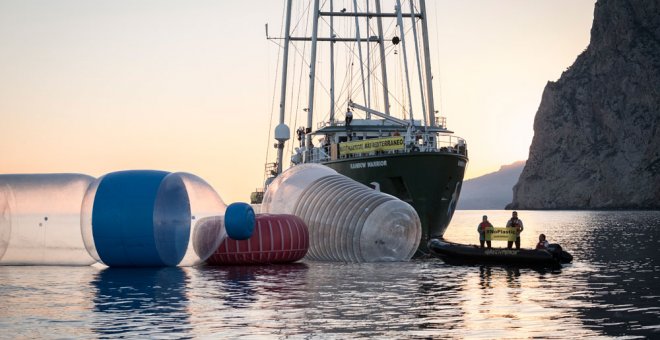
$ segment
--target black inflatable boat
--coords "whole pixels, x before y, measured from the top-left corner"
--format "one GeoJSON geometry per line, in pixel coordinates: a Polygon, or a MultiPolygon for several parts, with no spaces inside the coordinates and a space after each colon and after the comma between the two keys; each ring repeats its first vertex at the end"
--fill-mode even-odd
{"type": "Polygon", "coordinates": [[[560,268],[561,264],[570,263],[573,259],[572,255],[565,251],[557,244],[551,244],[548,250],[520,249],[494,248],[481,248],[475,245],[466,245],[448,242],[440,239],[431,239],[428,243],[429,250],[434,254],[442,258],[445,262],[458,264],[471,263],[484,263],[513,265],[533,267],[549,267],[560,268]]]}

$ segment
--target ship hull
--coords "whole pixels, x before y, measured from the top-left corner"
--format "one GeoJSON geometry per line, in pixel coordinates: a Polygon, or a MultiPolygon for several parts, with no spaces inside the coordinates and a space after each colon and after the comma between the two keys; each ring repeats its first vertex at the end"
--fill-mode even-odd
{"type": "Polygon", "coordinates": [[[422,238],[415,257],[421,257],[430,253],[426,245],[430,239],[442,237],[450,222],[455,210],[459,197],[467,163],[467,158],[460,154],[441,152],[413,152],[407,153],[343,159],[322,163],[340,173],[359,182],[394,196],[410,204],[418,213],[422,227],[422,238]]]}

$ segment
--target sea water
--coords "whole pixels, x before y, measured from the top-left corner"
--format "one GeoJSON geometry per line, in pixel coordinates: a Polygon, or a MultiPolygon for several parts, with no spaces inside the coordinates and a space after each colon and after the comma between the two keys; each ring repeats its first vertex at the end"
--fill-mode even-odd
{"type": "MultiPolygon", "coordinates": [[[[417,260],[409,262],[364,264],[309,262],[278,266],[198,267],[151,269],[123,269],[96,267],[0,267],[0,338],[235,338],[239,337],[292,338],[519,338],[542,337],[570,338],[635,337],[660,338],[660,212],[518,211],[525,228],[521,236],[523,248],[534,246],[539,233],[545,233],[551,243],[559,243],[575,257],[574,262],[557,271],[550,271],[494,266],[450,266],[437,259],[417,260]]],[[[511,211],[457,211],[446,235],[450,241],[478,244],[477,225],[485,213],[495,226],[504,226],[511,211]]]]}

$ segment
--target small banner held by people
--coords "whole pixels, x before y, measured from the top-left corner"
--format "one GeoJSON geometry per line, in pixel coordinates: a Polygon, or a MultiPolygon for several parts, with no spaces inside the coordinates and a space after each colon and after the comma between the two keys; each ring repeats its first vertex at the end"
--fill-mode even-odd
{"type": "Polygon", "coordinates": [[[493,241],[510,241],[512,242],[516,240],[516,228],[512,227],[506,228],[490,228],[486,230],[486,240],[493,241]]]}

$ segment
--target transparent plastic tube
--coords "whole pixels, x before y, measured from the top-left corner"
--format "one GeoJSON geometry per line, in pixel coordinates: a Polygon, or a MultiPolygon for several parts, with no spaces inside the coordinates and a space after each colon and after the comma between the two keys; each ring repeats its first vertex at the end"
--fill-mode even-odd
{"type": "Polygon", "coordinates": [[[88,186],[94,181],[93,177],[80,174],[18,174],[14,175],[0,175],[0,265],[90,265],[96,261],[87,253],[80,231],[80,220],[81,204],[88,186]]]}
{"type": "Polygon", "coordinates": [[[261,212],[268,213],[293,214],[301,218],[309,226],[310,246],[306,258],[311,260],[357,262],[402,261],[411,259],[418,246],[421,236],[421,226],[418,215],[410,205],[394,197],[374,190],[350,179],[325,166],[314,164],[303,164],[286,171],[276,178],[265,193],[261,212]]]}

